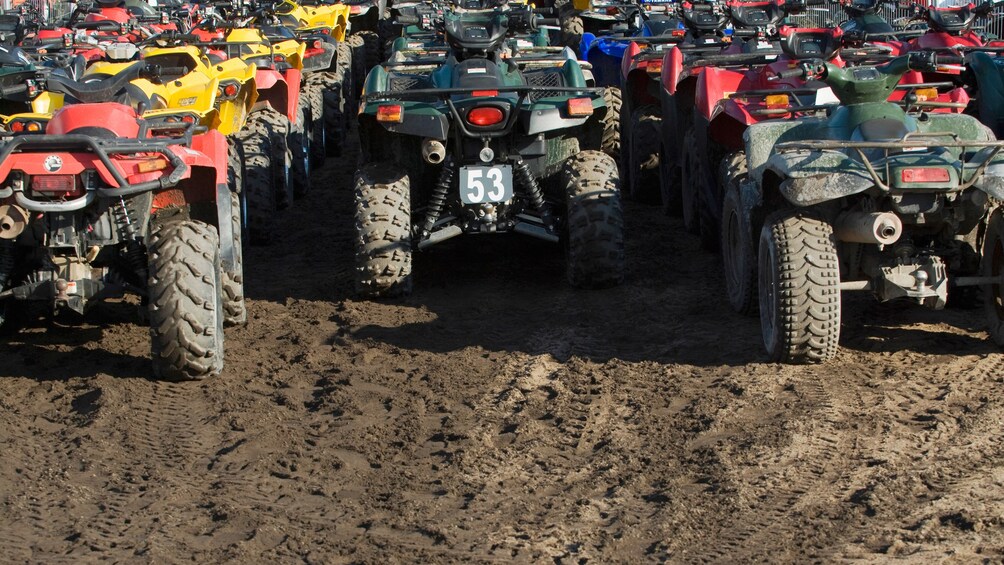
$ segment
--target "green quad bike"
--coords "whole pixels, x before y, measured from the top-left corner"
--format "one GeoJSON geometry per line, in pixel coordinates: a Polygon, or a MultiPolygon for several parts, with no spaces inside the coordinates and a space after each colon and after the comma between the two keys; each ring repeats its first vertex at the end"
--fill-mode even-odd
{"type": "Polygon", "coordinates": [[[826,362],[835,356],[841,331],[841,291],[870,290],[882,301],[904,299],[934,309],[944,308],[951,293],[979,286],[984,292],[991,339],[1004,346],[1004,212],[998,205],[1004,198],[1004,142],[970,115],[923,112],[924,102],[909,94],[902,105],[885,101],[907,70],[931,72],[952,67],[938,62],[932,53],[911,53],[879,66],[839,67],[818,61],[778,74],[822,80],[842,102],[827,117],[765,122],[751,126],[744,135],[748,173],[729,177],[723,209],[722,248],[729,298],[735,310],[751,312],[759,308],[764,343],[771,360],[797,364],[826,362]],[[750,305],[756,292],[758,304],[750,305]]]}
{"type": "Polygon", "coordinates": [[[585,287],[611,286],[622,281],[624,256],[619,181],[615,160],[600,150],[607,108],[602,89],[588,88],[579,64],[573,58],[556,65],[524,67],[498,54],[511,34],[532,32],[543,21],[526,6],[444,14],[444,28],[451,51],[445,60],[439,55],[426,62],[417,56],[375,67],[368,76],[359,119],[363,163],[355,179],[357,243],[356,250],[356,287],[361,294],[372,297],[406,294],[412,289],[411,253],[462,234],[518,233],[567,246],[568,278],[573,285],[585,287]]]}

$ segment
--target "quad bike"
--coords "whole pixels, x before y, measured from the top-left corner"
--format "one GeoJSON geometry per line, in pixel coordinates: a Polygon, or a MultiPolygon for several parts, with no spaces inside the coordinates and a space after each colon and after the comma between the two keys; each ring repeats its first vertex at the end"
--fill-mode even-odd
{"type": "MultiPolygon", "coordinates": [[[[639,3],[622,0],[571,0],[557,6],[560,23],[559,44],[575,49],[590,46],[583,41],[588,35],[595,37],[611,33],[628,34],[632,23],[640,29],[641,11],[639,3]]],[[[584,59],[587,53],[581,50],[580,55],[584,59]]]]}
{"type": "Polygon", "coordinates": [[[391,64],[374,68],[368,76],[359,121],[363,165],[356,175],[356,283],[359,293],[372,297],[405,294],[412,289],[411,254],[461,234],[520,233],[554,243],[565,241],[568,247],[568,278],[575,286],[606,286],[621,282],[623,269],[623,243],[618,174],[615,161],[600,150],[604,115],[609,112],[600,89],[586,87],[583,73],[575,59],[523,71],[497,55],[510,34],[528,32],[542,22],[529,8],[444,14],[444,27],[452,52],[446,62],[431,69],[426,65],[391,64]]]}
{"type": "Polygon", "coordinates": [[[582,58],[591,64],[597,84],[601,86],[622,86],[624,77],[623,60],[632,42],[660,51],[664,48],[682,40],[686,32],[677,16],[674,3],[644,0],[639,5],[624,9],[628,11],[625,23],[615,25],[604,34],[598,36],[588,32],[584,33],[578,48],[582,58]]]}
{"type": "Polygon", "coordinates": [[[128,105],[111,102],[93,102],[126,84],[125,73],[84,84],[49,74],[47,88],[80,103],[68,104],[55,113],[40,133],[3,134],[0,146],[2,188],[0,192],[0,323],[9,329],[40,308],[50,315],[64,310],[84,314],[98,301],[129,293],[141,296],[151,329],[151,351],[155,376],[169,380],[200,379],[218,374],[223,368],[224,274],[239,268],[240,223],[226,174],[227,142],[218,131],[204,132],[194,124],[151,124],[128,105]]]}
{"type": "MultiPolygon", "coordinates": [[[[211,43],[235,42],[238,37],[262,44],[262,37],[269,40],[271,47],[281,53],[294,51],[293,42],[303,43],[303,52],[297,54],[300,69],[303,74],[302,94],[305,117],[309,161],[295,174],[300,180],[298,189],[302,194],[303,181],[309,178],[309,168],[321,167],[328,155],[340,156],[349,123],[346,110],[353,104],[352,57],[351,50],[345,40],[345,18],[329,11],[325,24],[307,28],[301,26],[305,22],[280,10],[290,9],[290,5],[268,3],[255,7],[244,1],[228,2],[215,4],[213,9],[205,10],[204,17],[192,32],[203,41],[211,43]]],[[[264,57],[258,63],[264,65],[264,57]]],[[[229,56],[218,51],[220,56],[229,56]]]]}
{"type": "Polygon", "coordinates": [[[1004,254],[1004,218],[998,205],[1004,194],[1004,143],[970,115],[947,113],[927,113],[912,107],[912,100],[899,105],[886,99],[906,71],[943,72],[946,66],[930,53],[911,53],[879,66],[840,67],[826,62],[807,62],[778,76],[823,81],[842,103],[826,117],[764,122],[752,125],[745,135],[748,178],[729,187],[725,208],[733,201],[735,252],[726,267],[747,293],[757,293],[764,344],[771,359],[789,363],[828,362],[836,354],[840,333],[842,291],[869,290],[881,300],[906,300],[934,309],[944,308],[951,292],[978,285],[984,290],[991,337],[1004,346],[1004,298],[1001,274],[1004,254]]]}
{"type": "MultiPolygon", "coordinates": [[[[660,199],[665,213],[679,213],[682,207],[680,184],[682,159],[685,149],[682,133],[689,127],[693,111],[697,82],[705,56],[719,53],[731,46],[731,34],[730,11],[723,0],[710,0],[703,2],[689,2],[681,5],[679,12],[686,31],[683,40],[663,55],[658,88],[659,105],[661,109],[661,140],[658,159],[660,199]]],[[[640,156],[635,158],[640,162],[647,161],[640,156]]]]}

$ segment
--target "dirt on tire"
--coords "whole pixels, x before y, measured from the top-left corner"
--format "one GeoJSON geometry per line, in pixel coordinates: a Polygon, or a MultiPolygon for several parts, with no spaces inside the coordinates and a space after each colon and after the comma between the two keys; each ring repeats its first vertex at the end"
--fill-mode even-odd
{"type": "Polygon", "coordinates": [[[55,320],[50,328],[31,327],[0,344],[0,442],[0,537],[6,562],[430,562],[829,562],[855,560],[970,563],[999,560],[1004,550],[1001,462],[1004,458],[1004,357],[987,338],[979,310],[934,311],[878,305],[864,296],[847,295],[840,347],[832,363],[794,367],[765,362],[758,321],[732,312],[725,298],[719,257],[697,251],[697,239],[652,207],[625,203],[627,270],[624,285],[588,292],[565,285],[562,249],[520,237],[457,238],[414,256],[415,293],[397,300],[365,301],[354,298],[352,170],[332,160],[314,175],[320,189],[275,222],[283,237],[272,246],[249,249],[245,256],[248,325],[226,331],[226,366],[220,376],[202,382],[175,384],[152,381],[148,336],[132,302],[103,304],[83,322],[55,320]]]}

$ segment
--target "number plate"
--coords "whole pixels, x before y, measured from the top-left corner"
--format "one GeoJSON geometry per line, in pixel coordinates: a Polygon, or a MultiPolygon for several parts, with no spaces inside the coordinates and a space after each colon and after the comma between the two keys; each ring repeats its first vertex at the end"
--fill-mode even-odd
{"type": "Polygon", "coordinates": [[[513,184],[512,167],[508,165],[494,165],[492,166],[473,166],[460,168],[459,183],[461,201],[465,204],[475,204],[504,202],[510,200],[513,195],[513,184]]]}

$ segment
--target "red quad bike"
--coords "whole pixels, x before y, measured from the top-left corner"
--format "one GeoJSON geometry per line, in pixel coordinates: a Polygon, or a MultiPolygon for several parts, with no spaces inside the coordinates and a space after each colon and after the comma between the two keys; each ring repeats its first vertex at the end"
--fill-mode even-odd
{"type": "Polygon", "coordinates": [[[681,206],[680,181],[682,156],[684,149],[681,134],[690,123],[693,109],[697,77],[700,73],[703,56],[720,52],[729,46],[731,38],[724,32],[729,23],[729,11],[724,1],[714,0],[707,2],[681,2],[680,15],[687,32],[682,41],[664,54],[660,71],[658,95],[661,112],[661,138],[659,160],[659,183],[662,206],[667,213],[679,213],[681,206]]]}
{"type": "MultiPolygon", "coordinates": [[[[679,124],[675,133],[667,135],[682,137],[682,147],[678,150],[679,184],[674,190],[679,196],[679,208],[687,231],[701,235],[702,246],[712,250],[717,248],[718,234],[716,218],[718,212],[708,213],[708,204],[716,201],[701,194],[708,191],[717,192],[712,186],[717,184],[718,163],[728,151],[716,151],[711,134],[728,139],[730,146],[741,147],[741,130],[750,117],[740,109],[732,108],[740,124],[739,131],[728,131],[731,121],[723,121],[725,131],[708,132],[710,123],[722,110],[716,110],[717,103],[740,89],[757,90],[765,80],[757,69],[780,59],[792,57],[793,50],[783,51],[777,28],[786,17],[803,12],[809,4],[817,4],[819,0],[804,2],[773,0],[766,2],[728,2],[727,8],[734,27],[733,40],[727,48],[691,61],[691,75],[695,73],[693,103],[686,121],[679,124]]],[[[831,32],[819,29],[817,34],[796,39],[796,46],[818,55],[823,48],[835,52],[840,31],[831,32]]]]}
{"type": "MultiPolygon", "coordinates": [[[[116,103],[82,103],[65,106],[52,117],[42,134],[2,135],[0,146],[0,282],[0,325],[11,326],[41,304],[50,314],[65,310],[83,314],[98,301],[131,293],[141,296],[149,319],[154,375],[167,380],[200,379],[219,374],[224,361],[225,286],[240,282],[240,223],[234,195],[227,186],[227,140],[216,131],[197,132],[194,125],[181,123],[150,123],[128,105],[116,103]]],[[[83,84],[50,76],[48,88],[84,102],[116,92],[123,83],[119,75],[94,83],[83,84]]]]}
{"type": "Polygon", "coordinates": [[[653,204],[660,203],[659,169],[662,128],[662,111],[659,96],[659,85],[665,52],[673,47],[683,39],[686,30],[673,30],[672,36],[645,38],[636,38],[630,43],[621,60],[621,81],[622,101],[620,121],[621,125],[621,163],[622,177],[627,195],[638,201],[653,204]]]}

